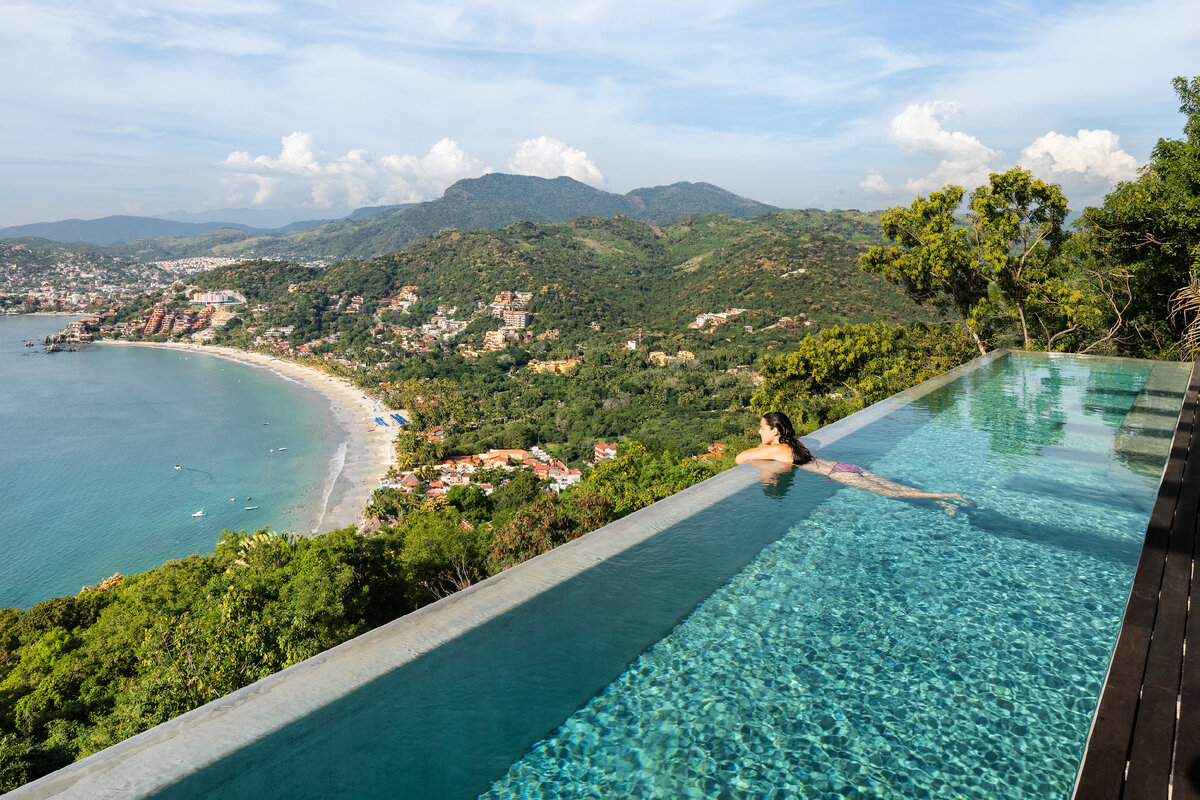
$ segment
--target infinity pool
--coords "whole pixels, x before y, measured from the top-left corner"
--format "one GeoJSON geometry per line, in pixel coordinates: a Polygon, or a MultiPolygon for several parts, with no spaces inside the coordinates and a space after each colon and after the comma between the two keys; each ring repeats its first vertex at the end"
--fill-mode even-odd
{"type": "Polygon", "coordinates": [[[790,529],[630,665],[629,669],[517,762],[483,795],[490,798],[635,797],[907,797],[1051,798],[1069,795],[1117,632],[1189,372],[1175,364],[1014,354],[1001,358],[844,436],[828,428],[819,456],[857,463],[895,480],[935,491],[959,491],[980,505],[953,518],[932,503],[899,501],[838,486],[803,470],[764,476],[763,491],[777,499],[776,513],[793,519],[790,529]]]}
{"type": "Polygon", "coordinates": [[[850,797],[1055,798],[1069,795],[1117,632],[1188,375],[1187,366],[1157,362],[996,352],[808,436],[816,452],[924,489],[960,492],[979,504],[952,517],[935,504],[878,497],[784,465],[737,467],[465,590],[18,789],[13,798],[408,798],[743,798],[850,797]]]}

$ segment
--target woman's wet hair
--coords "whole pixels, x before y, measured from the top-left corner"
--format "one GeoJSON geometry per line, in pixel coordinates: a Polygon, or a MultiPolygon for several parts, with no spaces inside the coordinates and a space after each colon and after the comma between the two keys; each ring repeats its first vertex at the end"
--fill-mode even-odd
{"type": "Polygon", "coordinates": [[[789,417],[784,412],[772,411],[763,415],[763,419],[769,427],[778,432],[780,443],[787,444],[791,450],[794,464],[806,464],[814,458],[810,451],[799,441],[789,417]]]}

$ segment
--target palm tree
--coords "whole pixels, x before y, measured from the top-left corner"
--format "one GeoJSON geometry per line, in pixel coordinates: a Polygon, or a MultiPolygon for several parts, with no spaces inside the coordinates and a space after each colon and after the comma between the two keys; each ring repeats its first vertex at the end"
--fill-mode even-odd
{"type": "Polygon", "coordinates": [[[1200,355],[1200,277],[1197,277],[1188,284],[1177,291],[1170,297],[1170,312],[1172,320],[1178,315],[1186,324],[1183,331],[1180,344],[1183,357],[1190,360],[1200,355]]]}

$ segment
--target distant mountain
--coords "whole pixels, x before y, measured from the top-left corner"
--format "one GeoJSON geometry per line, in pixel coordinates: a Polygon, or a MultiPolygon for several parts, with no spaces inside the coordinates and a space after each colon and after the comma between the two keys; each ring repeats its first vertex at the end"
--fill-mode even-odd
{"type": "Polygon", "coordinates": [[[57,242],[69,243],[108,244],[169,236],[190,236],[204,234],[217,229],[232,228],[248,233],[262,232],[252,227],[222,222],[193,223],[172,221],[149,217],[117,215],[93,220],[73,219],[0,228],[0,239],[13,239],[27,237],[37,237],[57,242]]]}
{"type": "Polygon", "coordinates": [[[666,186],[634,189],[624,196],[631,209],[624,215],[652,224],[668,224],[685,218],[699,215],[722,214],[736,218],[747,219],[766,213],[773,213],[781,209],[733,194],[712,184],[680,182],[666,186]]]}
{"type": "Polygon", "coordinates": [[[559,223],[585,216],[604,218],[622,216],[653,224],[664,224],[700,214],[721,214],[744,219],[781,209],[738,196],[710,184],[681,182],[667,186],[636,189],[623,196],[603,191],[564,176],[553,179],[495,173],[472,179],[461,180],[447,188],[442,198],[391,211],[386,211],[362,220],[346,219],[291,235],[256,239],[238,253],[243,256],[298,259],[313,258],[367,258],[398,250],[409,244],[445,230],[491,230],[522,221],[537,223],[559,223]]]}
{"type": "MultiPolygon", "coordinates": [[[[306,230],[337,221],[337,219],[313,219],[292,221],[278,226],[257,227],[241,222],[220,221],[192,222],[156,217],[116,215],[92,220],[75,219],[0,228],[0,239],[18,239],[32,237],[58,243],[75,243],[109,245],[172,237],[202,236],[216,230],[227,229],[253,235],[270,233],[285,234],[306,230]]],[[[364,219],[374,214],[406,206],[384,206],[375,208],[362,208],[352,212],[351,218],[364,219]]]]}
{"type": "Polygon", "coordinates": [[[261,230],[278,230],[303,220],[310,220],[320,214],[322,223],[343,218],[352,213],[350,208],[336,207],[317,209],[309,207],[299,208],[230,208],[214,209],[198,212],[189,212],[181,210],[151,215],[157,218],[176,221],[197,223],[218,222],[232,223],[261,230]]]}
{"type": "Polygon", "coordinates": [[[325,215],[319,219],[312,219],[315,208],[227,208],[198,212],[174,211],[153,216],[160,219],[196,223],[224,221],[265,231],[282,232],[292,232],[343,219],[361,220],[379,213],[410,207],[416,203],[397,204],[361,207],[354,209],[332,207],[318,210],[325,215]]]}
{"type": "Polygon", "coordinates": [[[517,175],[491,174],[454,183],[439,199],[416,204],[359,208],[341,220],[294,221],[284,229],[269,230],[215,221],[195,223],[140,217],[110,217],[100,220],[43,223],[0,229],[0,238],[37,237],[57,242],[77,242],[106,245],[110,254],[146,261],[209,255],[325,262],[348,258],[369,258],[399,250],[410,244],[446,230],[492,230],[518,222],[559,223],[583,217],[623,217],[659,226],[702,214],[720,214],[744,220],[781,209],[739,196],[710,184],[683,182],[665,186],[636,189],[624,195],[602,191],[567,177],[551,179],[517,175]]]}
{"type": "Polygon", "coordinates": [[[385,205],[378,206],[360,207],[345,217],[351,221],[358,221],[383,212],[399,210],[414,206],[417,203],[407,203],[403,204],[385,205]]]}

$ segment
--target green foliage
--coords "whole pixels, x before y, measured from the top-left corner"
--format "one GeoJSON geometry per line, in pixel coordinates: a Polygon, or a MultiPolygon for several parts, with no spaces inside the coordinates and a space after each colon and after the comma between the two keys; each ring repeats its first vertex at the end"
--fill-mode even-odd
{"type": "Polygon", "coordinates": [[[892,328],[881,322],[828,329],[805,339],[795,351],[785,354],[764,356],[758,365],[762,383],[754,395],[752,405],[760,415],[773,410],[787,413],[799,430],[810,431],[939,374],[970,359],[974,354],[971,339],[961,327],[945,328],[920,325],[892,328]]]}
{"type": "Polygon", "coordinates": [[[404,543],[401,558],[406,577],[416,592],[418,601],[442,597],[467,587],[485,576],[489,539],[483,530],[468,522],[455,510],[419,510],[407,516],[400,532],[404,543]]]}
{"type": "MultiPolygon", "coordinates": [[[[1028,170],[1013,168],[1004,173],[991,173],[988,185],[979,187],[971,194],[969,223],[976,237],[977,257],[1001,301],[1016,317],[1025,347],[1029,349],[1032,343],[1029,314],[1038,312],[1039,288],[1051,280],[1062,282],[1063,264],[1057,259],[1065,237],[1063,226],[1068,212],[1067,201],[1059,186],[1034,178],[1028,170]]],[[[1068,304],[1071,296],[1059,293],[1058,299],[1068,304]]]]}
{"type": "Polygon", "coordinates": [[[448,503],[454,507],[464,519],[474,525],[478,525],[490,519],[494,508],[493,499],[478,485],[473,483],[469,485],[452,487],[445,496],[448,503]]]}
{"type": "Polygon", "coordinates": [[[1069,208],[1060,187],[1034,178],[1028,170],[1015,168],[989,176],[989,183],[973,191],[965,224],[953,216],[962,200],[962,187],[952,185],[914,201],[910,208],[891,208],[881,217],[885,234],[897,244],[871,249],[859,259],[862,269],[885,276],[917,301],[953,308],[983,354],[989,345],[1015,339],[1021,346],[1087,352],[1110,344],[1123,323],[1122,316],[1134,297],[1129,274],[1068,237],[1063,225],[1069,208]]]}
{"type": "Polygon", "coordinates": [[[862,270],[880,275],[903,288],[906,294],[920,302],[927,302],[939,307],[951,307],[965,324],[981,353],[987,352],[978,332],[981,306],[987,295],[988,280],[979,263],[971,232],[957,224],[955,214],[963,199],[963,189],[950,184],[927,198],[917,197],[909,208],[895,207],[883,213],[882,226],[885,234],[896,245],[871,247],[859,260],[862,270]]]}
{"type": "Polygon", "coordinates": [[[197,285],[213,290],[236,287],[251,304],[273,300],[288,301],[289,287],[313,281],[319,274],[319,270],[299,266],[283,261],[246,260],[229,266],[216,268],[199,274],[188,279],[197,285]]]}
{"type": "Polygon", "coordinates": [[[0,614],[0,777],[6,790],[322,651],[412,609],[415,592],[398,565],[398,542],[392,537],[363,538],[349,528],[306,540],[260,532],[224,533],[213,555],[170,562],[155,570],[82,593],[37,604],[23,613],[8,608],[0,614]]]}
{"type": "Polygon", "coordinates": [[[491,497],[493,508],[499,511],[512,510],[531,503],[543,493],[543,486],[533,472],[526,470],[521,470],[502,487],[496,490],[491,497]]]}
{"type": "Polygon", "coordinates": [[[713,461],[699,461],[681,457],[667,449],[655,450],[637,441],[620,446],[615,458],[600,462],[588,477],[586,491],[598,494],[612,503],[614,514],[619,517],[656,502],[715,474],[723,467],[713,461]]]}
{"type": "Polygon", "coordinates": [[[490,567],[497,572],[552,549],[614,519],[613,503],[608,497],[591,491],[568,496],[543,496],[518,511],[511,521],[496,532],[493,538],[489,558],[490,567]]]}
{"type": "Polygon", "coordinates": [[[409,315],[387,315],[393,324],[416,325],[441,301],[468,311],[505,289],[532,290],[536,330],[559,328],[565,344],[589,336],[588,323],[601,322],[606,328],[683,329],[697,314],[737,307],[762,316],[758,324],[772,324],[780,317],[802,314],[821,325],[883,317],[895,323],[930,319],[927,313],[855,266],[864,244],[881,241],[870,216],[851,212],[787,212],[745,220],[722,216],[697,217],[659,227],[626,218],[581,217],[567,223],[543,224],[519,223],[496,231],[450,230],[416,242],[390,255],[341,262],[323,271],[280,262],[252,261],[203,273],[193,280],[206,286],[238,289],[252,302],[271,306],[263,322],[271,326],[296,325],[295,343],[335,332],[348,336],[345,325],[366,325],[374,300],[395,294],[402,285],[417,285],[422,299],[409,315]],[[346,314],[337,310],[351,294],[367,299],[363,315],[346,314]]]}
{"type": "Polygon", "coordinates": [[[1121,343],[1121,351],[1140,356],[1174,351],[1187,323],[1183,317],[1169,318],[1169,298],[1200,275],[1200,76],[1187,80],[1178,76],[1172,82],[1181,103],[1180,112],[1186,116],[1183,140],[1160,138],[1137,179],[1120,183],[1107,195],[1102,207],[1085,209],[1080,222],[1081,236],[1088,255],[1096,261],[1119,268],[1117,309],[1134,336],[1121,343]]]}

